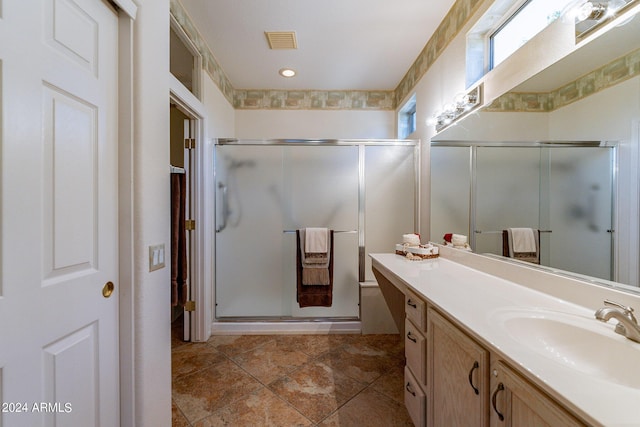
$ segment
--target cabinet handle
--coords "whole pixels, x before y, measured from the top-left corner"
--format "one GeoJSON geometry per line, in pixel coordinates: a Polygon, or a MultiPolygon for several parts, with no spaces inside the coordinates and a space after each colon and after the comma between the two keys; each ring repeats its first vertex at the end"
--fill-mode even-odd
{"type": "Polygon", "coordinates": [[[416,392],[411,389],[411,385],[410,382],[407,382],[406,387],[405,387],[407,391],[415,397],[416,396],[416,392]]]}
{"type": "Polygon", "coordinates": [[[411,299],[408,299],[407,301],[407,305],[408,305],[414,308],[417,308],[416,302],[415,304],[411,299]]]}
{"type": "Polygon", "coordinates": [[[415,343],[417,343],[417,339],[412,336],[410,330],[407,334],[407,338],[411,341],[415,343]]]}
{"type": "Polygon", "coordinates": [[[473,383],[473,371],[479,368],[479,363],[476,361],[475,361],[472,368],[471,369],[468,376],[469,383],[477,396],[479,394],[479,390],[473,383]]]}
{"type": "Polygon", "coordinates": [[[502,391],[505,389],[503,383],[499,383],[497,387],[492,396],[492,403],[493,409],[498,416],[499,420],[502,421],[504,420],[504,415],[498,411],[496,401],[498,392],[502,391]]]}

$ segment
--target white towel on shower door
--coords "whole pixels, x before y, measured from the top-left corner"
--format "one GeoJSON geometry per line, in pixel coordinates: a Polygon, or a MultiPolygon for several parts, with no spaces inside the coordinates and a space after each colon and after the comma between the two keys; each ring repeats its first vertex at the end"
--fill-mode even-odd
{"type": "Polygon", "coordinates": [[[321,228],[314,227],[305,229],[304,246],[306,253],[328,253],[328,242],[329,230],[326,228],[321,228]]]}

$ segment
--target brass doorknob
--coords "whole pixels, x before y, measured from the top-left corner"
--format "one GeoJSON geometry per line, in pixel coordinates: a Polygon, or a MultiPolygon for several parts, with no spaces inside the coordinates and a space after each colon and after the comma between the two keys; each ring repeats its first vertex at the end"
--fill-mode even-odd
{"type": "Polygon", "coordinates": [[[110,281],[103,286],[102,293],[103,297],[108,298],[111,296],[115,288],[115,285],[110,281]]]}

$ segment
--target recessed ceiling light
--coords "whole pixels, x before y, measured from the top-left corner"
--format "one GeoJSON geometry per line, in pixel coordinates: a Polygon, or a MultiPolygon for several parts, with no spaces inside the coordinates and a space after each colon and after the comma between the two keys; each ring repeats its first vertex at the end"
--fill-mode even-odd
{"type": "Polygon", "coordinates": [[[293,77],[296,75],[296,71],[292,69],[288,68],[283,68],[279,70],[279,74],[284,77],[288,78],[293,77]]]}

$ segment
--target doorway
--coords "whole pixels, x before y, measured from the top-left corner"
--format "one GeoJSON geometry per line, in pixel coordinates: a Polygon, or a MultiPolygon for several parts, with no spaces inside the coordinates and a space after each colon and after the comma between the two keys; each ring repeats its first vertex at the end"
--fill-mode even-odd
{"type": "Polygon", "coordinates": [[[170,100],[170,170],[171,200],[170,204],[171,216],[171,231],[169,264],[171,271],[171,285],[172,291],[171,308],[172,338],[188,341],[192,341],[192,315],[195,310],[195,304],[192,293],[194,272],[194,263],[195,249],[193,233],[195,229],[194,212],[195,164],[196,118],[176,102],[170,100]]]}

